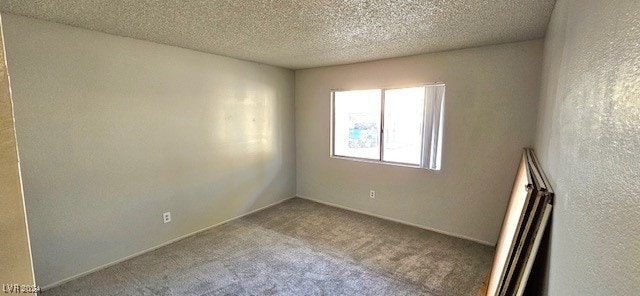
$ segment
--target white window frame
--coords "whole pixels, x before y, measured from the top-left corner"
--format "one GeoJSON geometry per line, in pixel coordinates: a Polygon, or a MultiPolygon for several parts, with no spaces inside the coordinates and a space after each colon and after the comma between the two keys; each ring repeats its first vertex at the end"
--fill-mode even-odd
{"type": "Polygon", "coordinates": [[[340,159],[390,165],[424,169],[435,171],[440,171],[442,167],[442,150],[444,118],[444,104],[446,87],[444,83],[431,83],[414,86],[390,88],[372,88],[381,92],[380,136],[380,150],[379,159],[373,159],[339,155],[335,155],[335,92],[351,91],[349,90],[331,90],[330,139],[330,157],[340,159]],[[417,165],[414,164],[384,161],[384,133],[385,91],[396,89],[411,88],[414,87],[425,87],[423,122],[423,134],[421,154],[421,162],[417,165]],[[434,95],[429,96],[429,92],[435,92],[434,95]]]}

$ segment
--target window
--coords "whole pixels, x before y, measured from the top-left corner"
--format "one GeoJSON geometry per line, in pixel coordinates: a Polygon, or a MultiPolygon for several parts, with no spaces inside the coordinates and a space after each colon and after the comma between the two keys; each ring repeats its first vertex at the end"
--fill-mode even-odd
{"type": "Polygon", "coordinates": [[[348,91],[332,91],[332,133],[331,156],[411,166],[440,171],[441,162],[442,130],[445,84],[435,84],[416,87],[393,89],[379,89],[348,91]]]}

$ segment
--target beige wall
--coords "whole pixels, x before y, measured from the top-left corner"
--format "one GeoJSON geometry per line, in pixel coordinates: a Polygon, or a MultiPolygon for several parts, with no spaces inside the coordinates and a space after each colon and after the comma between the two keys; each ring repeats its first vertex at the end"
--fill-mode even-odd
{"type": "Polygon", "coordinates": [[[19,144],[37,284],[46,286],[253,210],[293,196],[295,191],[294,100],[294,73],[289,70],[65,26],[12,15],[4,15],[8,62],[12,72],[17,136],[19,144]],[[171,211],[173,222],[162,224],[162,212],[171,211]]]}
{"type": "Polygon", "coordinates": [[[8,75],[4,52],[4,45],[2,38],[2,25],[0,22],[0,237],[2,241],[0,245],[0,283],[5,284],[33,285],[34,283],[27,224],[25,214],[15,134],[12,104],[8,75]]]}
{"type": "Polygon", "coordinates": [[[556,192],[556,199],[553,213],[548,278],[546,286],[539,288],[549,295],[637,295],[640,287],[640,114],[640,1],[632,0],[602,1],[598,0],[570,1],[558,0],[546,35],[540,110],[535,148],[556,192]]]}
{"type": "Polygon", "coordinates": [[[525,42],[484,47],[355,64],[296,71],[296,115],[297,195],[410,223],[491,244],[496,242],[523,147],[532,145],[534,137],[541,65],[542,41],[525,42]],[[442,171],[436,172],[425,170],[329,158],[330,128],[330,89],[358,89],[413,86],[436,81],[446,82],[446,95],[442,171]],[[369,199],[369,189],[376,189],[376,199],[369,199]]]}

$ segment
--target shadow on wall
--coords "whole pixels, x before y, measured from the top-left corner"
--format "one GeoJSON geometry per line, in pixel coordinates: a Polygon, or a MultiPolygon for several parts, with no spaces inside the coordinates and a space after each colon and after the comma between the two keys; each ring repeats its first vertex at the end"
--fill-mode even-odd
{"type": "Polygon", "coordinates": [[[207,126],[208,133],[207,137],[211,151],[222,161],[219,165],[226,174],[220,175],[220,180],[215,180],[216,183],[226,184],[229,198],[226,202],[232,207],[232,213],[239,214],[250,210],[262,193],[271,186],[278,174],[283,163],[282,154],[283,141],[281,132],[282,126],[280,119],[282,115],[277,108],[277,93],[274,88],[262,82],[234,80],[227,83],[234,85],[228,98],[222,102],[211,99],[207,118],[213,119],[207,126]],[[248,197],[244,199],[232,198],[238,196],[248,197]]]}

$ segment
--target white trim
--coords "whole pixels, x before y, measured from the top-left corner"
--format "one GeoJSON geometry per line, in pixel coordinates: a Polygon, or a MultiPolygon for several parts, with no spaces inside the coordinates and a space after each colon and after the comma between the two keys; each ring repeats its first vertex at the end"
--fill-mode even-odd
{"type": "Polygon", "coordinates": [[[381,87],[363,88],[362,89],[358,88],[351,89],[345,88],[340,88],[330,89],[331,92],[338,92],[353,91],[374,90],[380,89],[383,90],[390,90],[397,89],[410,88],[424,86],[444,86],[447,84],[444,82],[423,82],[425,83],[414,84],[402,86],[402,85],[399,86],[397,85],[381,87]]]}
{"type": "Polygon", "coordinates": [[[409,222],[376,214],[370,212],[359,210],[325,201],[318,200],[313,198],[305,197],[297,195],[297,197],[321,204],[346,210],[370,216],[394,222],[423,229],[434,232],[478,243],[484,245],[495,247],[495,244],[489,242],[474,238],[441,230],[422,225],[409,222]]]}
{"type": "Polygon", "coordinates": [[[297,196],[292,196],[260,208],[248,212],[201,229],[170,240],[153,247],[144,250],[103,265],[97,267],[73,276],[64,279],[40,288],[44,291],[63,284],[89,274],[109,267],[127,260],[158,249],[162,247],[208,230],[215,227],[232,221],[276,205],[296,197],[297,196]]]}

